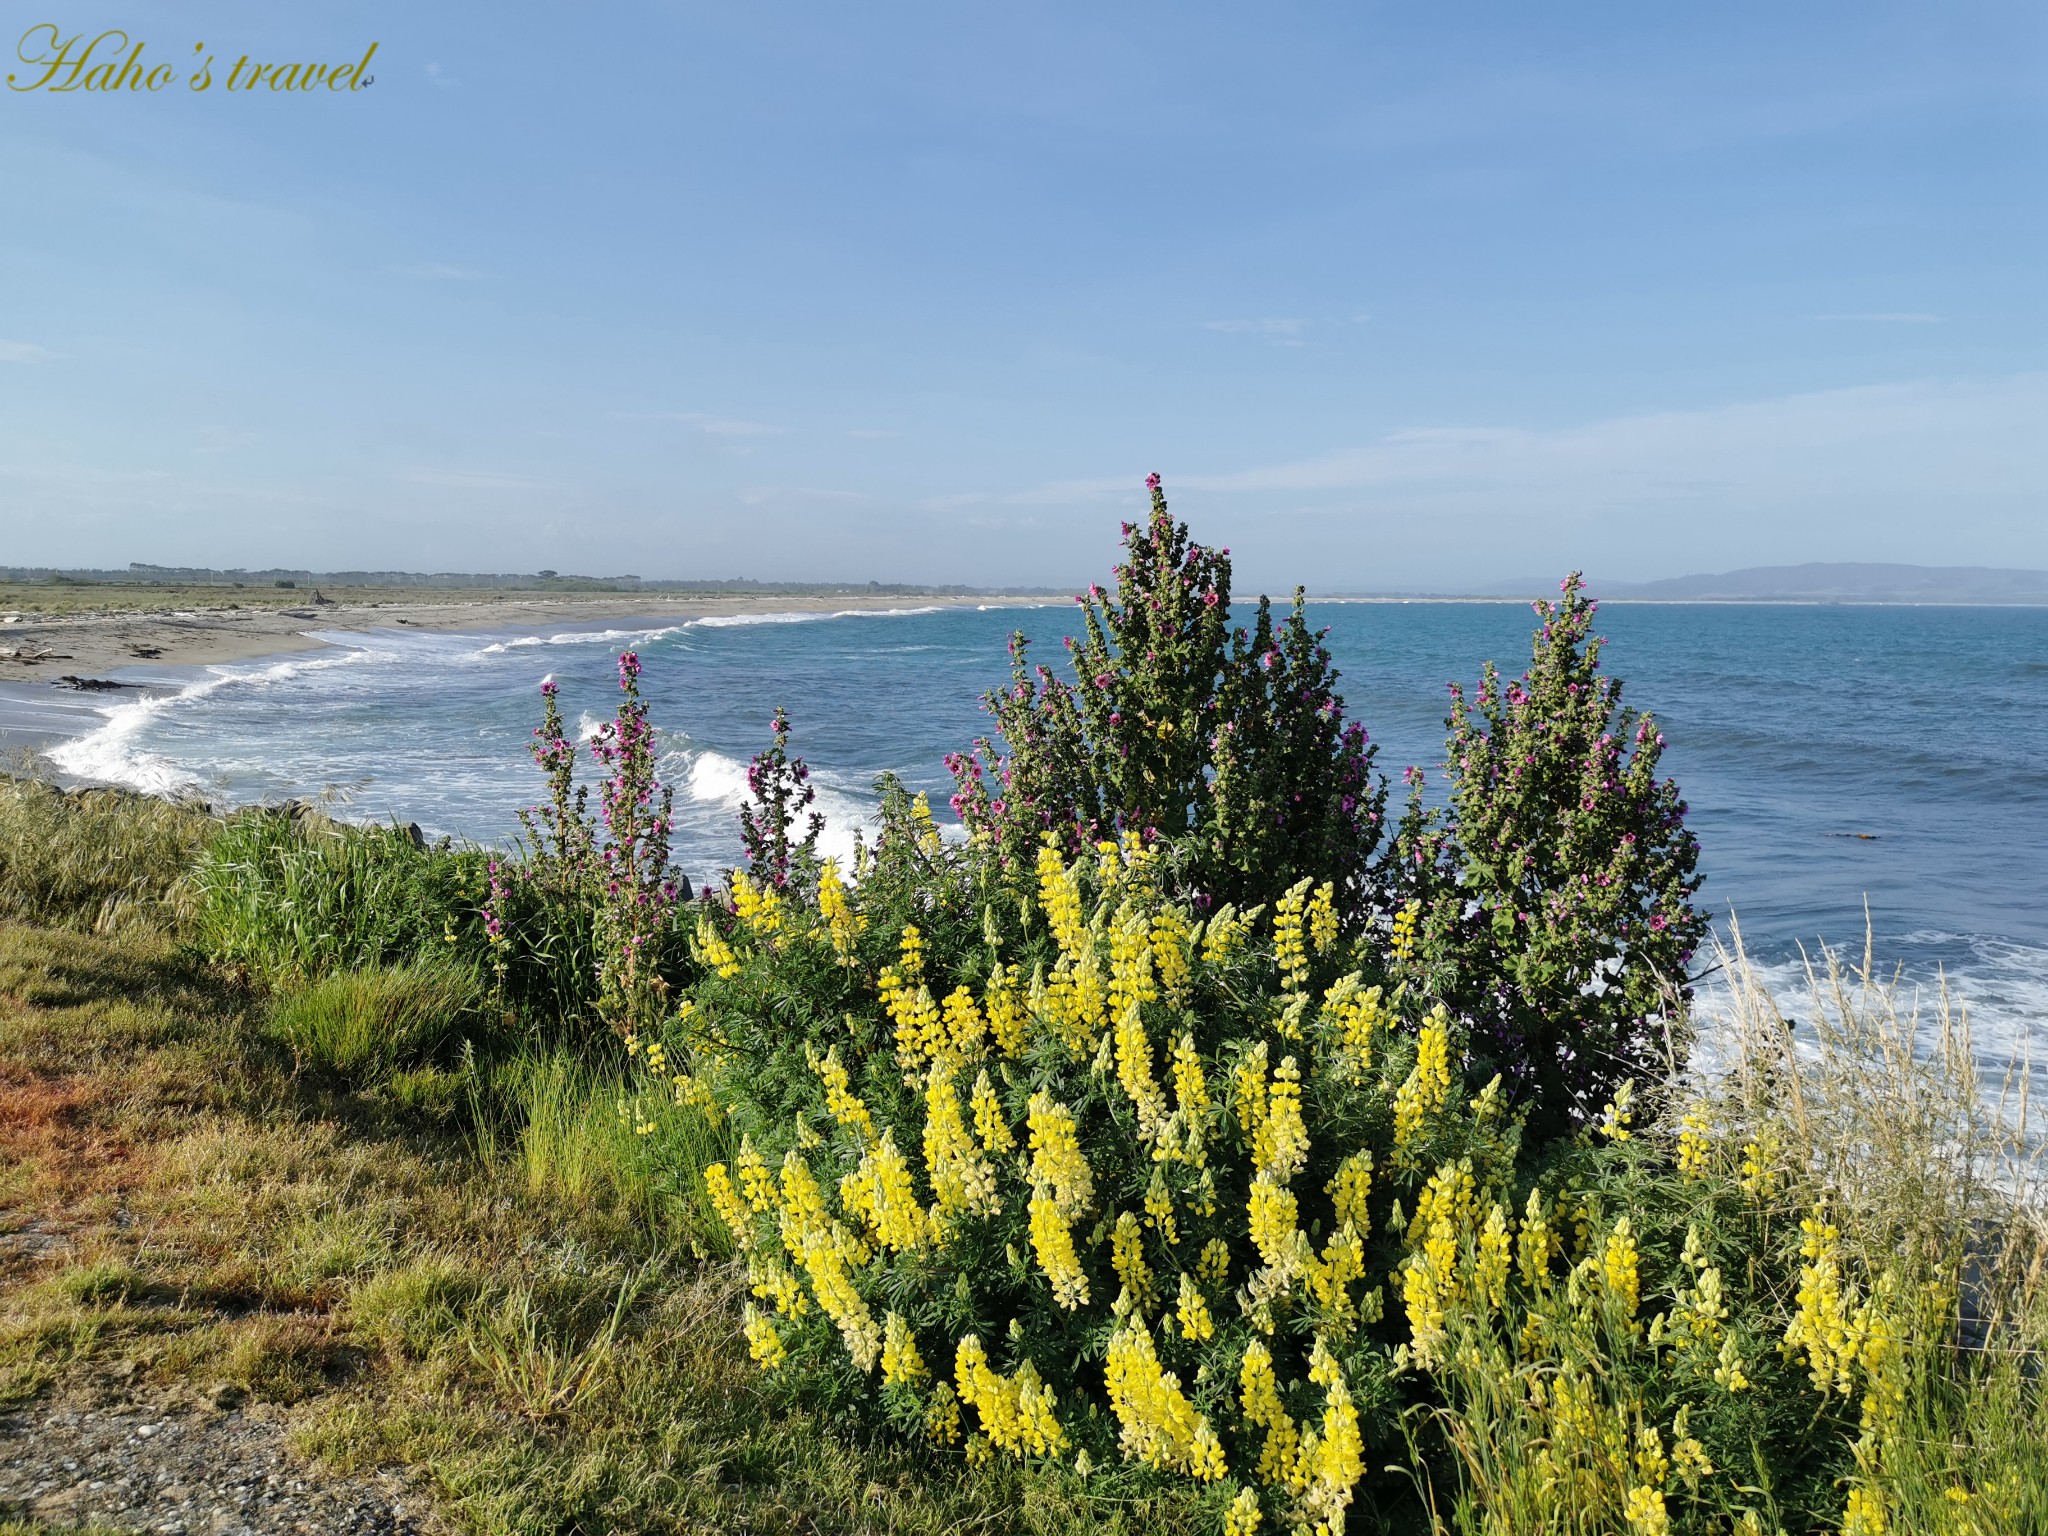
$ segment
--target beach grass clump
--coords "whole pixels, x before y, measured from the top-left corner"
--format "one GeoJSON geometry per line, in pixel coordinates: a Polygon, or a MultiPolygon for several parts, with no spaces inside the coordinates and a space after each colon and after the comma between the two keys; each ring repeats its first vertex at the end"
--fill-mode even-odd
{"type": "Polygon", "coordinates": [[[171,802],[115,789],[64,790],[30,776],[0,776],[0,915],[44,925],[106,931],[134,922],[165,928],[175,923],[182,879],[218,824],[203,806],[171,802]]]}
{"type": "Polygon", "coordinates": [[[476,957],[486,950],[480,908],[487,888],[484,854],[429,844],[410,827],[342,824],[304,806],[251,809],[229,818],[203,851],[194,871],[193,935],[210,959],[270,985],[313,979],[341,969],[405,964],[438,955],[476,957]]]}
{"type": "Polygon", "coordinates": [[[481,1009],[483,992],[475,973],[463,966],[440,962],[338,971],[274,996],[269,1017],[272,1031],[303,1063],[358,1085],[384,1082],[399,1070],[424,1065],[481,1009]]]}

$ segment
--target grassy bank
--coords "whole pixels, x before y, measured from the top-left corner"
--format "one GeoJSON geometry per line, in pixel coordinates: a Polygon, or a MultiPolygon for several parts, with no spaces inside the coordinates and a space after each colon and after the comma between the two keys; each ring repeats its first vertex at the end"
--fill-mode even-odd
{"type": "MultiPolygon", "coordinates": [[[[967,1465],[957,1453],[917,1450],[758,1371],[740,1325],[747,1280],[704,1190],[702,1169],[734,1154],[729,1128],[687,1103],[648,1099],[641,1070],[563,994],[512,1007],[478,923],[482,873],[473,855],[274,812],[221,821],[193,808],[0,781],[0,1405],[19,1408],[93,1381],[228,1405],[250,1396],[286,1406],[300,1451],[339,1471],[395,1461],[416,1469],[459,1527],[487,1532],[750,1530],[1215,1530],[1215,1504],[1173,1478],[1082,1476],[1063,1463],[967,1465]]],[[[1716,1084],[1678,1083],[1586,1161],[1609,1213],[1669,1211],[1711,1251],[1797,1251],[1800,1213],[1824,1193],[1838,1272],[1954,1285],[1958,1308],[1899,1374],[1885,1470],[1891,1529],[1968,1534],[2048,1527],[2048,1414],[2039,1367],[2048,1332],[2039,1213],[2010,1196],[2030,1178],[2005,1119],[1978,1099],[1974,1065],[1956,1023],[1903,1019],[1871,978],[1836,973],[1797,1042],[1762,990],[1746,984],[1716,1084]],[[1697,1181],[1671,1171],[1687,1117],[1721,1164],[1697,1181]]],[[[1437,1393],[1406,1411],[1407,1465],[1367,1468],[1349,1528],[1486,1531],[1651,1529],[1557,1509],[1556,1430],[1532,1384],[1560,1379],[1553,1355],[1502,1353],[1478,1333],[1448,1342],[1437,1393]]],[[[1718,1319],[1757,1375],[1804,1376],[1805,1363],[1772,1359],[1801,1298],[1729,1276],[1758,1312],[1718,1319]]],[[[1624,1407],[1662,1369],[1629,1337],[1588,1342],[1604,1391],[1624,1407]]],[[[1845,1529],[1839,1493],[1816,1515],[1759,1489],[1789,1532],[1845,1529]]],[[[1811,1423],[1754,1420],[1756,1434],[1815,1434],[1816,1457],[1855,1475],[1845,1442],[1824,1441],[1811,1423]]],[[[1760,1480],[1714,1442],[1718,1474],[1755,1491],[1760,1480]]]]}

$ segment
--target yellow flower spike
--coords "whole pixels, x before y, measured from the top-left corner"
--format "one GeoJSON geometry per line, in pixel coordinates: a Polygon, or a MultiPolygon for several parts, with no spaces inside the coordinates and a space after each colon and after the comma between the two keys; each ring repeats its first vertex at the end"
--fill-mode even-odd
{"type": "Polygon", "coordinates": [[[739,1184],[748,1204],[754,1211],[765,1213],[776,1207],[778,1197],[776,1181],[752,1143],[750,1135],[744,1134],[735,1160],[739,1176],[739,1184]]]}
{"type": "Polygon", "coordinates": [[[1266,1078],[1268,1055],[1266,1043],[1260,1040],[1243,1056],[1233,1073],[1236,1113],[1240,1128],[1248,1140],[1256,1145],[1267,1115],[1268,1094],[1266,1078]]]}
{"type": "Polygon", "coordinates": [[[1303,940],[1303,913],[1312,881],[1304,879],[1288,890],[1276,904],[1274,923],[1274,954],[1281,976],[1283,991],[1298,994],[1305,987],[1308,973],[1308,959],[1303,940]]]}
{"type": "Polygon", "coordinates": [[[857,944],[866,927],[866,919],[852,906],[835,858],[826,858],[821,862],[818,892],[818,905],[837,959],[842,963],[853,963],[857,958],[857,944]]]}
{"type": "Polygon", "coordinates": [[[1256,1536],[1264,1518],[1254,1489],[1247,1487],[1242,1488],[1225,1513],[1224,1536],[1256,1536]]]}
{"type": "Polygon", "coordinates": [[[1677,1170],[1688,1179],[1699,1179],[1705,1176],[1708,1166],[1710,1146],[1709,1135],[1710,1125],[1704,1110],[1694,1109],[1681,1118],[1676,1158],[1677,1170]]]}
{"type": "Polygon", "coordinates": [[[1254,1179],[1248,1198],[1248,1219],[1249,1233],[1268,1270],[1285,1271],[1291,1268],[1297,1254],[1296,1241],[1298,1205],[1294,1194],[1263,1171],[1254,1179]]]}
{"type": "Polygon", "coordinates": [[[1173,1050],[1172,1075],[1177,1111],[1184,1116],[1193,1117],[1208,1109],[1212,1102],[1208,1093],[1202,1062],[1191,1031],[1184,1031],[1173,1050]]]}
{"type": "Polygon", "coordinates": [[[1415,946],[1417,929],[1421,913],[1421,903],[1412,900],[1394,917],[1390,938],[1390,947],[1394,960],[1404,964],[1412,958],[1415,946]]]}
{"type": "Polygon", "coordinates": [[[1323,1190],[1333,1198],[1334,1219],[1339,1226],[1350,1224],[1361,1239],[1370,1235],[1372,1229],[1369,1206],[1374,1160],[1372,1151],[1367,1149],[1345,1158],[1323,1190]]]}
{"type": "Polygon", "coordinates": [[[959,1401],[950,1383],[939,1381],[934,1384],[928,1397],[924,1420],[924,1433],[936,1443],[947,1445],[958,1443],[961,1431],[959,1401]]]}
{"type": "Polygon", "coordinates": [[[912,800],[911,811],[914,838],[920,850],[929,857],[939,853],[944,840],[933,819],[928,795],[921,792],[912,800]]]}
{"type": "Polygon", "coordinates": [[[785,1348],[771,1318],[760,1312],[751,1302],[743,1308],[743,1330],[749,1346],[750,1356],[766,1371],[773,1371],[787,1359],[785,1348]]]}
{"type": "Polygon", "coordinates": [[[1442,1112],[1450,1092],[1449,1015],[1440,1004],[1428,1017],[1419,1035],[1415,1065],[1395,1096],[1395,1165],[1409,1168],[1414,1165],[1414,1144],[1424,1133],[1430,1121],[1442,1112]]]}
{"type": "Polygon", "coordinates": [[[971,1105],[976,1134],[987,1152],[993,1157],[1015,1150],[1016,1141],[986,1069],[978,1073],[971,1092],[971,1105]]]}
{"type": "Polygon", "coordinates": [[[1742,1150],[1740,1185],[1743,1192],[1759,1200],[1767,1199],[1776,1191],[1779,1142],[1774,1131],[1767,1127],[1754,1138],[1745,1143],[1742,1150]]]}
{"type": "Polygon", "coordinates": [[[1619,1087],[1608,1104],[1603,1109],[1595,1130],[1612,1141],[1619,1142],[1631,1139],[1629,1127],[1633,1119],[1632,1104],[1634,1082],[1626,1079],[1619,1087]]]}
{"type": "Polygon", "coordinates": [[[986,1025],[971,991],[965,985],[956,987],[945,999],[942,1008],[946,1029],[945,1045],[960,1059],[970,1060],[981,1054],[985,1047],[986,1025]]]}
{"type": "Polygon", "coordinates": [[[1185,915],[1175,909],[1155,913],[1151,919],[1150,938],[1153,966],[1159,982],[1171,1000],[1177,1003],[1184,1000],[1190,972],[1191,925],[1185,915]]]}
{"type": "Polygon", "coordinates": [[[1884,1503],[1880,1495],[1861,1487],[1852,1487],[1848,1494],[1842,1524],[1842,1536],[1885,1536],[1887,1525],[1884,1503]]]}
{"type": "Polygon", "coordinates": [[[1284,1183],[1304,1165],[1310,1144],[1301,1109],[1300,1072],[1294,1057],[1288,1055],[1274,1072],[1263,1113],[1253,1139],[1253,1167],[1284,1183]]]}
{"type": "Polygon", "coordinates": [[[1132,1316],[1111,1339],[1105,1362],[1105,1380],[1111,1407],[1120,1425],[1120,1443],[1125,1455],[1157,1470],[1177,1471],[1205,1482],[1220,1479],[1227,1471],[1220,1445],[1207,1422],[1180,1390],[1177,1375],[1162,1370],[1148,1329],[1142,1320],[1132,1316]]]}
{"type": "Polygon", "coordinates": [[[900,1253],[920,1246],[929,1234],[926,1218],[917,1198],[907,1161],[894,1144],[893,1131],[885,1130],[878,1144],[866,1150],[857,1169],[840,1180],[840,1195],[845,1210],[861,1219],[880,1246],[900,1253]]]}
{"type": "Polygon", "coordinates": [[[963,1212],[991,1215],[1001,1210],[995,1171],[967,1129],[950,1070],[934,1067],[926,1091],[926,1121],[923,1138],[925,1164],[941,1217],[949,1220],[963,1212]]]}
{"type": "Polygon", "coordinates": [[[917,1348],[915,1339],[905,1319],[898,1313],[892,1310],[885,1314],[883,1350],[881,1360],[885,1384],[919,1385],[929,1378],[929,1371],[917,1348]]]}
{"type": "Polygon", "coordinates": [[[1374,1037],[1383,1020],[1382,990],[1378,985],[1360,990],[1361,976],[1354,972],[1342,978],[1326,991],[1321,1012],[1334,1032],[1346,1076],[1354,1082],[1362,1078],[1372,1065],[1374,1037]]]}
{"type": "Polygon", "coordinates": [[[1204,927],[1203,959],[1210,964],[1226,963],[1242,951],[1251,926],[1251,915],[1239,914],[1233,905],[1226,904],[1211,915],[1204,927]]]}
{"type": "Polygon", "coordinates": [[[1623,1216],[1608,1236],[1601,1260],[1601,1270],[1606,1292],[1619,1303],[1625,1317],[1634,1318],[1639,1304],[1640,1286],[1638,1267],[1638,1253],[1629,1217],[1623,1216]]]}
{"type": "Polygon", "coordinates": [[[1335,943],[1338,932],[1338,923],[1335,911],[1335,890],[1333,882],[1325,882],[1316,888],[1307,910],[1307,924],[1314,952],[1319,955],[1325,952],[1335,943]]]}
{"type": "Polygon", "coordinates": [[[1043,1088],[1032,1096],[1026,1117],[1031,1156],[1028,1179],[1035,1189],[1049,1196],[1063,1221],[1073,1221],[1094,1205],[1094,1175],[1079,1144],[1077,1127],[1071,1110],[1053,1100],[1043,1088]]]}
{"type": "Polygon", "coordinates": [[[1251,1425],[1266,1430],[1255,1475],[1268,1486],[1294,1486],[1299,1473],[1300,1438],[1298,1428],[1281,1401],[1270,1352],[1264,1342],[1254,1339],[1246,1348],[1240,1368],[1240,1403],[1245,1420],[1251,1425]]]}
{"type": "Polygon", "coordinates": [[[1471,1293],[1496,1312],[1505,1306],[1512,1245],[1509,1222],[1505,1208],[1497,1203],[1491,1206],[1474,1254],[1471,1293]]]}
{"type": "Polygon", "coordinates": [[[1629,1489],[1623,1513],[1632,1536],[1668,1536],[1669,1522],[1664,1493],[1658,1488],[1647,1486],[1634,1486],[1629,1489]]]}
{"type": "Polygon", "coordinates": [[[1180,1278],[1179,1294],[1175,1315],[1183,1338],[1199,1342],[1207,1342],[1214,1335],[1214,1321],[1206,1301],[1191,1275],[1184,1271],[1180,1278]]]}
{"type": "Polygon", "coordinates": [[[721,978],[730,979],[740,974],[741,965],[731,946],[720,936],[707,914],[700,913],[691,942],[692,955],[702,964],[711,969],[721,978]]]}
{"type": "Polygon", "coordinates": [[[1204,1246],[1198,1259],[1195,1274],[1201,1282],[1213,1289],[1219,1289],[1227,1282],[1230,1265],[1230,1254],[1228,1246],[1222,1239],[1212,1238],[1204,1246]]]}
{"type": "Polygon", "coordinates": [[[1079,882],[1080,861],[1070,870],[1064,864],[1049,833],[1047,842],[1039,851],[1037,865],[1040,903],[1055,941],[1063,956],[1073,956],[1090,947],[1081,901],[1079,882]]]}
{"type": "Polygon", "coordinates": [[[798,1320],[807,1314],[809,1305],[803,1289],[794,1276],[773,1257],[766,1255],[750,1255],[748,1265],[751,1293],[758,1298],[772,1302],[778,1315],[798,1320]]]}
{"type": "Polygon", "coordinates": [[[1112,1232],[1112,1266],[1140,1317],[1149,1316],[1156,1306],[1153,1275],[1143,1256],[1143,1238],[1141,1224],[1135,1215],[1127,1211],[1119,1214],[1112,1232]]]}
{"type": "Polygon", "coordinates": [[[863,1100],[852,1092],[848,1073],[840,1058],[839,1048],[836,1042],[820,1059],[814,1046],[806,1045],[806,1056],[811,1070],[819,1077],[825,1088],[827,1109],[836,1121],[854,1131],[856,1138],[864,1148],[875,1138],[875,1127],[870,1113],[863,1100]]]}
{"type": "Polygon", "coordinates": [[[1749,1380],[1744,1372],[1742,1359],[1733,1334],[1724,1338],[1713,1377],[1716,1383],[1732,1394],[1745,1389],[1750,1385],[1749,1380]]]}
{"type": "Polygon", "coordinates": [[[733,1185],[725,1163],[708,1164],[703,1171],[704,1182],[714,1208],[732,1233],[736,1248],[743,1252],[750,1250],[756,1243],[752,1214],[733,1185]]]}
{"type": "Polygon", "coordinates": [[[993,1371],[978,1337],[971,1334],[963,1337],[956,1349],[954,1381],[960,1401],[976,1410],[981,1426],[981,1436],[988,1445],[1016,1456],[1058,1454],[1068,1443],[1056,1415],[1056,1401],[1052,1390],[1044,1386],[1033,1363],[1027,1359],[1010,1378],[993,1371]]]}
{"type": "Polygon", "coordinates": [[[1180,1237],[1171,1194],[1167,1187],[1162,1170],[1155,1165],[1144,1200],[1147,1227],[1158,1231],[1169,1247],[1179,1246],[1180,1237]]]}
{"type": "Polygon", "coordinates": [[[990,1033],[998,1049],[1005,1057],[1016,1058],[1023,1047],[1029,1016],[1019,992],[1019,967],[1014,964],[1005,967],[998,962],[993,967],[984,991],[984,1005],[990,1033]]]}
{"type": "Polygon", "coordinates": [[[1056,1303],[1071,1312],[1088,1303],[1090,1294],[1087,1278],[1080,1265],[1073,1243],[1070,1225],[1061,1215],[1057,1201],[1046,1194],[1032,1196],[1028,1207],[1030,1239],[1043,1271],[1051,1285],[1056,1303]]]}

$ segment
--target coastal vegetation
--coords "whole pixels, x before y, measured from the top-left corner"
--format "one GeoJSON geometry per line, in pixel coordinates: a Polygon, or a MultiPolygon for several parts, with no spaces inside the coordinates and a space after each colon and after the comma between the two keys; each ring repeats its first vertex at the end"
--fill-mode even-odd
{"type": "Polygon", "coordinates": [[[1173,520],[1156,480],[1111,590],[1091,589],[1064,675],[1016,649],[991,736],[955,757],[957,832],[887,778],[876,832],[845,865],[821,854],[808,774],[779,711],[750,773],[742,866],[705,894],[677,881],[636,656],[621,655],[616,715],[583,752],[544,690],[532,752],[543,788],[516,849],[473,850],[286,807],[223,813],[16,778],[0,784],[0,1221],[16,1230],[0,1281],[0,1403],[23,1404],[115,1366],[161,1390],[289,1404],[298,1447],[336,1469],[407,1465],[468,1525],[487,1532],[730,1529],[1280,1532],[1984,1533],[2048,1527],[2047,1235],[2023,1117],[1989,1101],[1960,1016],[1906,1013],[1875,968],[1824,957],[1796,1028],[1735,954],[1710,950],[1692,840],[1654,721],[1623,704],[1575,579],[1539,608],[1528,669],[1454,694],[1440,796],[1414,775],[1398,813],[1301,604],[1233,626],[1230,561],[1173,520]],[[1692,983],[1715,965],[1728,1002],[1710,1029],[1694,1020],[1692,983]]]}

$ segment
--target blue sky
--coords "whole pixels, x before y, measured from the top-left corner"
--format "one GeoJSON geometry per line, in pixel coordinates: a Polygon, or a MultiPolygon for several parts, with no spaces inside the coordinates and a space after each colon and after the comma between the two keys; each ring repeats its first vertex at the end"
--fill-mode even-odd
{"type": "Polygon", "coordinates": [[[1243,582],[1331,590],[1457,585],[1579,567],[1620,579],[1824,558],[2048,566],[2048,9],[2036,3],[1097,5],[147,5],[0,5],[0,55],[39,22],[90,35],[121,26],[182,78],[153,97],[0,92],[0,561],[576,571],[674,576],[1069,583],[1100,573],[1153,468],[1202,537],[1233,546],[1243,582]],[[187,90],[188,59],[353,59],[374,39],[373,88],[307,97],[187,90]]]}

